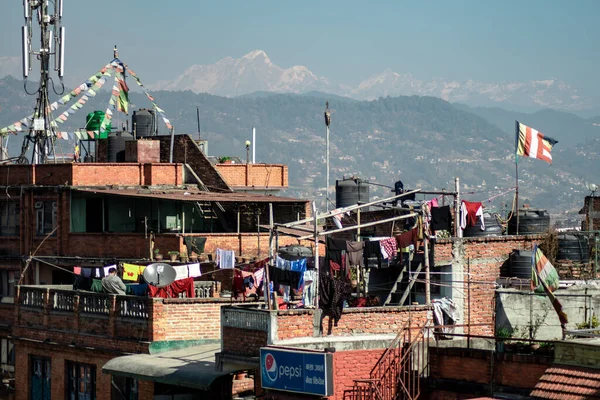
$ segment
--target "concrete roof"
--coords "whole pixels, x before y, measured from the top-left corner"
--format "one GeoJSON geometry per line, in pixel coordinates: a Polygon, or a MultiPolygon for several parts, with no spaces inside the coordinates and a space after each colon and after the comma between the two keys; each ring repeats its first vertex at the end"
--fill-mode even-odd
{"type": "Polygon", "coordinates": [[[281,203],[298,202],[305,203],[309,200],[267,195],[262,195],[236,192],[224,193],[200,191],[186,190],[166,189],[162,190],[158,189],[136,189],[126,188],[122,189],[106,188],[96,188],[92,189],[88,188],[74,188],[74,190],[91,193],[133,197],[138,197],[171,200],[197,202],[220,202],[225,203],[229,202],[264,203],[281,203]]]}
{"type": "Polygon", "coordinates": [[[199,346],[190,347],[156,354],[138,354],[118,357],[107,362],[101,370],[105,373],[120,376],[125,376],[172,385],[203,390],[209,390],[213,381],[220,377],[239,371],[239,369],[230,369],[222,371],[217,371],[215,365],[215,353],[220,351],[220,344],[208,344],[199,346]]]}

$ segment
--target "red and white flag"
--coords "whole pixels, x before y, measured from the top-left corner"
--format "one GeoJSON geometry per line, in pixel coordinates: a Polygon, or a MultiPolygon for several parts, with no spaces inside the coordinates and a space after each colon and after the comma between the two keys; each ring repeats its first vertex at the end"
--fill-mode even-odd
{"type": "Polygon", "coordinates": [[[545,161],[551,164],[552,160],[551,151],[554,145],[559,142],[551,138],[544,135],[540,132],[517,121],[516,144],[516,154],[518,155],[545,161]]]}

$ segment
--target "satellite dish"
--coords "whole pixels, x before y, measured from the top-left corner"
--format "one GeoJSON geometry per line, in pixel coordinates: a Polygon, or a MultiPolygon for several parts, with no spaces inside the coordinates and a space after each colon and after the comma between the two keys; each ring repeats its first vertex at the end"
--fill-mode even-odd
{"type": "Polygon", "coordinates": [[[586,183],[586,187],[592,192],[592,197],[599,188],[600,187],[596,184],[592,183],[586,183]]]}
{"type": "Polygon", "coordinates": [[[147,266],[143,272],[143,277],[147,283],[153,286],[160,287],[164,287],[169,285],[175,280],[176,276],[176,272],[173,267],[168,264],[162,263],[152,263],[147,266]]]}

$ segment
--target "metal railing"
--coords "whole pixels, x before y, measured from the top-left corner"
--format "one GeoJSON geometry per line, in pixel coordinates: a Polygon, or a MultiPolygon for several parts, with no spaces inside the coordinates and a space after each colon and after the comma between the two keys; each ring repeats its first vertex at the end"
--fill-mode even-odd
{"type": "Polygon", "coordinates": [[[418,332],[414,333],[415,328],[411,328],[409,320],[402,328],[372,370],[369,379],[362,379],[354,380],[354,386],[349,397],[354,400],[388,400],[407,399],[412,400],[417,399],[421,391],[421,378],[426,376],[428,372],[428,364],[426,356],[426,348],[425,338],[426,326],[416,328],[418,332]]]}
{"type": "Polygon", "coordinates": [[[263,331],[268,332],[269,328],[270,313],[267,311],[255,309],[246,309],[235,307],[221,307],[221,321],[223,327],[228,327],[263,331]]]}

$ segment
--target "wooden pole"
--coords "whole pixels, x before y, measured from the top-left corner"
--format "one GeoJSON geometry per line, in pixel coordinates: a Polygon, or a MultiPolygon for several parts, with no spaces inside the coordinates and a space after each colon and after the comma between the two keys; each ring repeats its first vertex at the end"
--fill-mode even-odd
{"type": "MultiPolygon", "coordinates": [[[[272,203],[269,203],[269,226],[270,230],[269,247],[269,265],[273,265],[274,263],[274,248],[273,244],[274,232],[273,210],[273,206],[272,203]]],[[[278,307],[275,301],[275,296],[273,299],[273,308],[270,309],[278,309],[278,307]]]]}
{"type": "Polygon", "coordinates": [[[460,192],[460,182],[459,177],[455,177],[455,205],[454,203],[455,211],[455,237],[462,237],[462,230],[460,226],[460,211],[461,207],[460,192]]]}
{"type": "Polygon", "coordinates": [[[318,301],[319,293],[319,280],[320,276],[319,275],[320,271],[319,258],[319,245],[317,223],[318,223],[317,214],[317,210],[315,200],[312,204],[314,230],[313,234],[315,243],[315,250],[314,259],[316,275],[312,284],[314,285],[315,300],[315,309],[318,309],[319,305],[318,301]]]}
{"type": "MultiPolygon", "coordinates": [[[[429,233],[424,229],[423,235],[424,243],[424,255],[425,261],[424,259],[425,267],[425,297],[426,305],[430,305],[431,301],[430,286],[430,274],[429,251],[428,245],[429,239],[429,233]]],[[[423,210],[423,218],[425,218],[424,212],[423,210]]]]}
{"type": "Polygon", "coordinates": [[[516,181],[515,204],[515,209],[517,221],[516,222],[516,234],[519,235],[519,189],[518,166],[518,149],[519,127],[519,122],[515,120],[515,133],[516,137],[515,142],[515,171],[516,181]]]}

